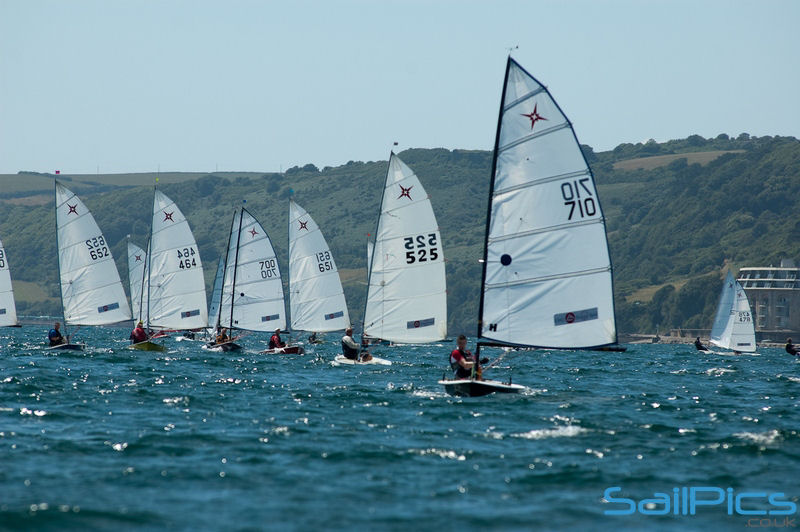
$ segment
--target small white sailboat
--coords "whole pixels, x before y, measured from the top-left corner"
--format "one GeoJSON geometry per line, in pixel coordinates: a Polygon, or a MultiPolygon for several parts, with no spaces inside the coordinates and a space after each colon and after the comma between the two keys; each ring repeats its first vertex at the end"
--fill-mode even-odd
{"type": "MultiPolygon", "coordinates": [[[[226,326],[230,330],[245,330],[261,332],[272,332],[278,329],[282,330],[286,328],[286,319],[283,286],[276,255],[270,239],[263,227],[253,215],[243,207],[234,213],[226,256],[221,295],[220,314],[217,325],[226,326]]],[[[289,354],[302,353],[302,346],[285,346],[284,348],[268,349],[263,353],[284,353],[289,354]]]]}
{"type": "Polygon", "coordinates": [[[364,335],[396,343],[425,343],[443,340],[447,333],[447,301],[444,254],[440,233],[429,197],[416,175],[397,155],[391,152],[371,259],[368,263],[369,273],[368,292],[364,317],[364,335]]]}
{"type": "Polygon", "coordinates": [[[19,327],[18,321],[8,260],[4,247],[0,240],[0,327],[19,327]]]}
{"type": "Polygon", "coordinates": [[[716,346],[736,352],[754,353],[756,349],[755,333],[751,310],[747,296],[743,288],[734,278],[729,270],[721,292],[716,315],[709,341],[716,346]]]}
{"type": "Polygon", "coordinates": [[[321,230],[310,215],[294,201],[290,199],[289,210],[289,283],[291,328],[296,331],[323,332],[343,331],[350,326],[350,318],[338,270],[333,256],[321,230]]]}
{"type": "MultiPolygon", "coordinates": [[[[605,224],[592,174],[570,123],[546,88],[509,56],[502,95],[494,149],[483,261],[482,290],[479,310],[478,353],[481,346],[570,349],[608,348],[617,342],[612,283],[612,270],[606,237],[605,224]]],[[[474,378],[439,381],[451,395],[477,396],[495,392],[518,392],[522,386],[474,378]]]]}
{"type": "MultiPolygon", "coordinates": [[[[132,319],[117,268],[108,244],[90,212],[79,198],[57,180],[55,186],[56,227],[62,305],[65,326],[96,326],[113,324],[132,319]]],[[[50,349],[83,349],[83,345],[69,342],[70,336],[66,335],[67,343],[50,347],[50,349]]]]}
{"type": "Polygon", "coordinates": [[[146,274],[145,263],[146,265],[147,254],[143,249],[129,241],[127,242],[129,283],[133,321],[139,321],[143,319],[142,313],[143,285],[146,274]]]}
{"type": "MultiPolygon", "coordinates": [[[[153,211],[143,287],[142,309],[143,321],[147,332],[152,329],[169,330],[186,330],[203,328],[207,325],[208,313],[202,265],[196,242],[186,219],[176,204],[157,188],[154,193],[153,211]]],[[[164,351],[164,346],[151,340],[130,345],[135,349],[154,351],[164,351]]]]}

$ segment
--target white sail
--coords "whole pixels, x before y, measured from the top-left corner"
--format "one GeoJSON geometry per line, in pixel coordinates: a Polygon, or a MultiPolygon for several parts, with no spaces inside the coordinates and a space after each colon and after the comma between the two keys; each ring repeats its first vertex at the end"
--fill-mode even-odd
{"type": "Polygon", "coordinates": [[[9,266],[7,256],[1,241],[0,243],[0,326],[13,326],[18,324],[15,304],[9,266]]]}
{"type": "Polygon", "coordinates": [[[266,332],[286,328],[286,320],[283,288],[277,258],[269,238],[262,226],[246,209],[241,209],[234,216],[231,232],[221,302],[221,325],[235,328],[266,332]],[[231,304],[233,304],[233,312],[231,315],[231,304]]]}
{"type": "Polygon", "coordinates": [[[201,260],[196,243],[186,218],[174,202],[161,192],[156,189],[154,199],[149,264],[149,296],[145,295],[145,314],[149,314],[149,327],[180,330],[201,328],[207,325],[208,316],[206,294],[201,260]]]}
{"type": "Polygon", "coordinates": [[[546,88],[509,57],[496,139],[484,260],[482,304],[480,311],[481,335],[482,339],[504,344],[560,348],[578,348],[600,346],[616,342],[611,266],[603,217],[593,177],[569,122],[546,88]]]}
{"type": "Polygon", "coordinates": [[[744,290],[729,270],[724,283],[710,337],[710,343],[723,348],[744,352],[754,352],[756,347],[754,327],[750,305],[744,290]]]}
{"type": "Polygon", "coordinates": [[[366,249],[367,247],[367,261],[366,263],[367,267],[366,272],[367,270],[367,278],[369,278],[369,274],[371,269],[372,258],[374,249],[374,242],[368,239],[366,249]]]}
{"type": "Polygon", "coordinates": [[[439,230],[429,197],[414,172],[393,153],[391,153],[372,258],[363,331],[370,336],[400,343],[415,343],[437,341],[445,338],[447,330],[446,289],[444,254],[439,230]]]}
{"type": "Polygon", "coordinates": [[[293,330],[324,332],[343,330],[351,325],[343,289],[336,265],[327,243],[320,229],[307,212],[293,201],[290,201],[289,218],[289,281],[291,324],[293,330]]]}
{"type": "Polygon", "coordinates": [[[108,244],[91,214],[80,199],[56,180],[55,189],[56,221],[60,278],[65,323],[72,325],[105,325],[131,319],[131,314],[117,268],[108,244]]]}
{"type": "Polygon", "coordinates": [[[128,241],[127,251],[128,249],[128,268],[132,313],[134,321],[143,320],[142,306],[143,290],[142,291],[143,283],[146,274],[145,267],[147,256],[146,252],[141,248],[128,241]]]}
{"type": "Polygon", "coordinates": [[[222,294],[222,286],[224,278],[225,260],[224,255],[218,262],[218,266],[214,282],[209,309],[208,324],[209,327],[213,328],[218,325],[220,318],[220,310],[222,294]]]}

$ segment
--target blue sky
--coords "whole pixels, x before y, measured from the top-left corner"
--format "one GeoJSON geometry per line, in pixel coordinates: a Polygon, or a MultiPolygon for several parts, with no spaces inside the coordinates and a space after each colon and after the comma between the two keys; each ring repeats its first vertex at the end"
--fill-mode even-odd
{"type": "Polygon", "coordinates": [[[299,164],[336,165],[352,160],[385,160],[394,140],[401,149],[416,147],[491,149],[507,49],[518,44],[513,57],[549,88],[575,126],[580,141],[601,151],[623,142],[679,138],[694,134],[800,135],[800,2],[791,0],[749,1],[666,0],[562,1],[258,1],[80,1],[0,0],[0,173],[61,170],[66,173],[232,170],[275,171],[299,164]]]}

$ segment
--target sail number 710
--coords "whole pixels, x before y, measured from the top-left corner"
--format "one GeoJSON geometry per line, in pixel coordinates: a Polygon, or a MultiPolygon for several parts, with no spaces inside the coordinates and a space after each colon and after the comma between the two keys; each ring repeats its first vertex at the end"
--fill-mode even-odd
{"type": "Polygon", "coordinates": [[[591,179],[587,177],[573,181],[561,183],[561,193],[564,200],[564,205],[570,207],[568,220],[572,220],[575,215],[577,209],[577,217],[581,218],[594,216],[597,212],[596,204],[591,189],[586,185],[591,179]]]}

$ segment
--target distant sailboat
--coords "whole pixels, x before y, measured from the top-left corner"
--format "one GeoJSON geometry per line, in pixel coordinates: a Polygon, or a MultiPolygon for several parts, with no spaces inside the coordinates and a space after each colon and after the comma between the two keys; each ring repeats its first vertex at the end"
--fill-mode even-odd
{"type": "Polygon", "coordinates": [[[722,289],[714,323],[711,331],[710,342],[719,347],[737,352],[755,352],[756,348],[755,333],[751,310],[747,296],[743,288],[734,278],[729,270],[722,289]]]}
{"type": "MultiPolygon", "coordinates": [[[[117,268],[108,244],[90,212],[77,196],[56,180],[55,188],[56,229],[64,325],[80,326],[84,325],[95,326],[117,323],[132,319],[117,268]]],[[[83,345],[70,343],[67,335],[67,343],[51,347],[51,349],[83,349],[83,345]]]]}
{"type": "MultiPolygon", "coordinates": [[[[153,212],[145,278],[143,284],[142,313],[146,329],[177,330],[199,329],[207,326],[208,314],[205,287],[201,260],[196,243],[187,220],[174,202],[160,191],[156,189],[154,193],[153,212]]],[[[163,345],[148,340],[131,345],[134,349],[149,350],[164,350],[163,345]]]]}
{"type": "MultiPolygon", "coordinates": [[[[478,352],[482,345],[568,349],[604,348],[617,342],[613,297],[612,274],[604,221],[593,177],[570,123],[546,88],[509,56],[507,65],[495,142],[485,240],[479,322],[478,352]]],[[[518,392],[521,386],[471,378],[440,381],[449,394],[472,396],[496,392],[518,392]]]]}
{"type": "Polygon", "coordinates": [[[128,241],[127,247],[128,255],[128,268],[132,313],[134,321],[141,321],[143,318],[142,311],[143,289],[143,284],[146,274],[145,266],[147,255],[143,249],[128,241]]]}
{"type": "Polygon", "coordinates": [[[320,229],[308,213],[294,201],[290,199],[289,218],[289,286],[292,330],[314,332],[328,332],[344,330],[351,325],[344,293],[336,264],[328,245],[320,229]]]}
{"type": "Polygon", "coordinates": [[[14,327],[18,326],[18,322],[8,260],[5,250],[0,240],[0,327],[14,327]]]}
{"type": "Polygon", "coordinates": [[[364,320],[364,334],[372,338],[378,338],[396,343],[425,343],[445,339],[447,332],[447,313],[444,253],[440,234],[429,197],[414,172],[393,153],[391,153],[371,260],[368,264],[369,272],[368,292],[364,320]]]}

